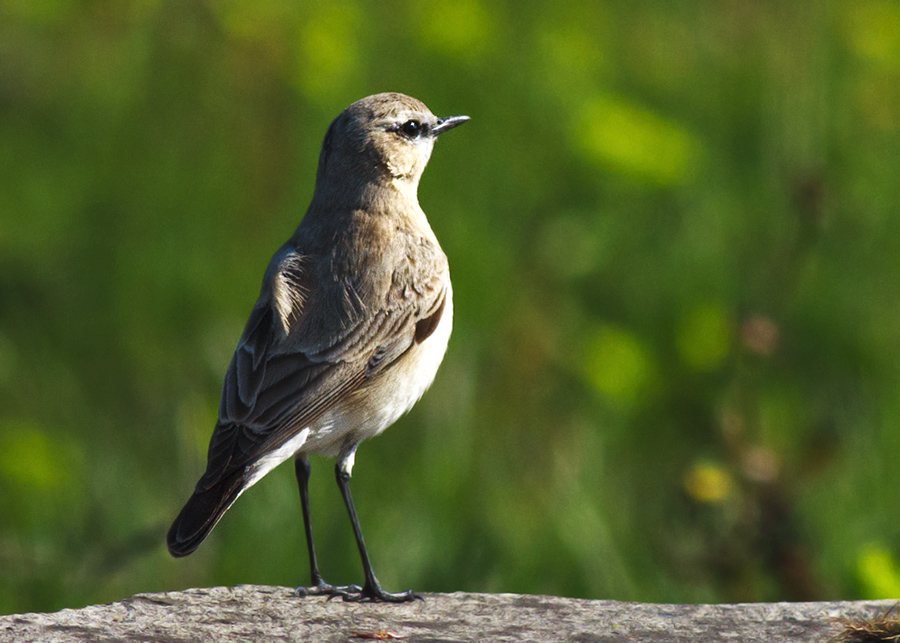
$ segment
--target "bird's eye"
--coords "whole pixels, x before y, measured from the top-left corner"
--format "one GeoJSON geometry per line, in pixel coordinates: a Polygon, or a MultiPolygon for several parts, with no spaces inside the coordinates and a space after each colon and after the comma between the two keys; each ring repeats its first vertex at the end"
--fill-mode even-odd
{"type": "Polygon", "coordinates": [[[412,119],[407,121],[401,125],[400,124],[399,130],[402,134],[410,138],[416,138],[422,134],[424,128],[422,124],[417,120],[412,119]]]}

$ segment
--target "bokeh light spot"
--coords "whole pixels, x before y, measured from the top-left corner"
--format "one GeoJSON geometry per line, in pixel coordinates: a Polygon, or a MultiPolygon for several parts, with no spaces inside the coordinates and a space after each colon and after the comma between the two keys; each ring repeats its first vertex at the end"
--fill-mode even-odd
{"type": "Polygon", "coordinates": [[[733,324],[727,310],[719,303],[704,303],[689,310],[682,317],[678,325],[676,341],[679,354],[684,362],[693,370],[703,372],[711,371],[721,366],[729,354],[733,335],[733,324]]]}
{"type": "Polygon", "coordinates": [[[894,557],[888,549],[879,543],[869,543],[862,548],[857,557],[857,576],[862,587],[864,597],[868,599],[882,599],[895,598],[900,595],[900,570],[894,557]]]}
{"type": "Polygon", "coordinates": [[[684,478],[684,489],[690,497],[698,502],[714,504],[723,502],[730,494],[733,486],[731,477],[727,470],[721,465],[713,462],[699,462],[692,466],[684,478]]]}
{"type": "Polygon", "coordinates": [[[593,334],[588,346],[585,363],[588,379],[607,401],[620,408],[630,408],[647,396],[655,371],[655,364],[649,350],[636,335],[626,330],[608,325],[601,325],[593,334]]]}
{"type": "Polygon", "coordinates": [[[585,104],[572,134],[577,147],[589,160],[603,164],[613,170],[633,177],[644,182],[660,185],[683,184],[689,182],[693,175],[701,154],[701,145],[697,138],[685,128],[672,120],[664,117],[647,108],[617,97],[594,98],[585,104]]]}

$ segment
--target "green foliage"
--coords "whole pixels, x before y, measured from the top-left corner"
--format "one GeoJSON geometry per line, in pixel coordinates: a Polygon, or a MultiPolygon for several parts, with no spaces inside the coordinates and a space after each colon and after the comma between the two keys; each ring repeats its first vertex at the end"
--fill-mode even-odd
{"type": "MultiPolygon", "coordinates": [[[[380,91],[403,91],[424,100],[437,114],[470,114],[472,122],[440,142],[421,185],[420,200],[452,264],[457,317],[448,355],[432,389],[409,416],[359,450],[353,489],[377,573],[388,589],[499,591],[672,602],[884,597],[898,588],[900,476],[900,359],[900,6],[892,0],[728,3],[592,3],[390,0],[376,3],[275,0],[0,0],[0,612],[48,610],[116,599],[136,592],[231,583],[302,584],[307,578],[299,505],[291,467],[281,467],[245,494],[194,556],[174,561],[164,552],[164,532],[202,470],[223,374],[271,254],[295,228],[311,195],[318,149],[328,122],[352,100],[380,91]]],[[[360,567],[329,462],[315,459],[311,500],[323,571],[330,582],[359,582],[360,567]]]]}

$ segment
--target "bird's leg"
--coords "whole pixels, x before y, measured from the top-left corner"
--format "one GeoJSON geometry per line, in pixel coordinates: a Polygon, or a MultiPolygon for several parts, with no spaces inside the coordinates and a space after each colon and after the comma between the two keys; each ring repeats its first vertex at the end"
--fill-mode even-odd
{"type": "Polygon", "coordinates": [[[299,596],[318,595],[343,595],[349,592],[358,592],[362,589],[355,585],[343,587],[334,587],[324,581],[319,571],[312,532],[309,505],[308,483],[311,469],[308,455],[300,453],[295,459],[295,471],[299,489],[308,552],[311,577],[311,585],[307,587],[299,587],[295,590],[299,596]]]}
{"type": "Polygon", "coordinates": [[[422,598],[410,590],[400,593],[390,593],[383,590],[373,572],[357,517],[349,486],[350,477],[355,458],[355,452],[358,445],[353,445],[344,449],[337,461],[335,469],[337,483],[342,495],[350,517],[362,562],[365,578],[364,585],[359,593],[352,593],[342,594],[344,600],[352,601],[395,602],[406,602],[422,598]]]}

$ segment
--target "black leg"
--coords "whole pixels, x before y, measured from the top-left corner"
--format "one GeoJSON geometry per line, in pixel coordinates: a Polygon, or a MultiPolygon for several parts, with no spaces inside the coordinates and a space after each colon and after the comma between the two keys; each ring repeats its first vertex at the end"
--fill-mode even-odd
{"type": "Polygon", "coordinates": [[[349,482],[355,456],[356,444],[344,451],[338,459],[335,469],[337,483],[342,495],[350,517],[362,562],[365,578],[365,583],[359,594],[342,594],[345,600],[362,601],[406,602],[422,598],[410,590],[400,593],[393,594],[383,590],[373,572],[357,517],[349,486],[349,482]]]}
{"type": "Polygon", "coordinates": [[[359,592],[361,588],[355,585],[335,588],[324,581],[319,571],[312,532],[309,505],[308,483],[311,469],[308,457],[304,454],[300,454],[295,459],[295,471],[299,489],[308,552],[311,577],[311,587],[300,587],[295,590],[300,596],[317,595],[343,595],[348,592],[359,592]]]}

